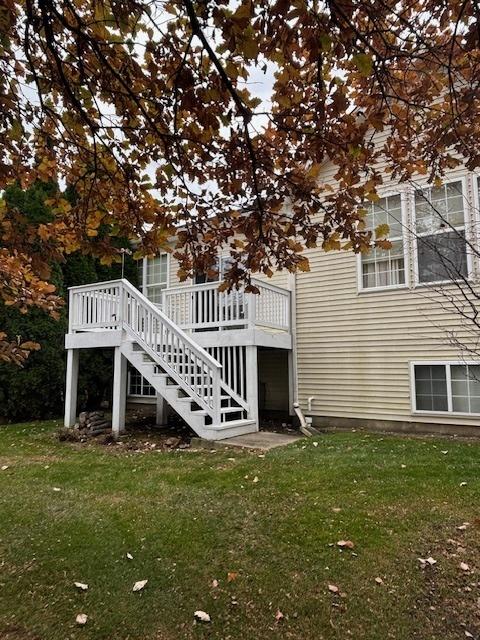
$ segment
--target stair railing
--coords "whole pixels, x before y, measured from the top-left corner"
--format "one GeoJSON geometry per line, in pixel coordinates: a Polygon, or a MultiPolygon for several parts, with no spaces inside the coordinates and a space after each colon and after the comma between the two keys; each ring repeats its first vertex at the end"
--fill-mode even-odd
{"type": "Polygon", "coordinates": [[[123,279],[120,304],[120,320],[124,329],[140,344],[148,355],[161,366],[164,371],[203,409],[211,415],[214,424],[219,424],[221,420],[221,364],[217,361],[175,324],[147,298],[127,281],[123,279]]]}

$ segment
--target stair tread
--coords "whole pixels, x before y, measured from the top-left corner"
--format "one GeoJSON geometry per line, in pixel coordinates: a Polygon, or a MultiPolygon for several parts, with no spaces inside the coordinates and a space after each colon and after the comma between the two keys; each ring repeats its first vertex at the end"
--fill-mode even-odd
{"type": "Polygon", "coordinates": [[[234,391],[231,396],[225,389],[220,389],[220,403],[217,396],[212,394],[212,386],[206,382],[204,368],[193,366],[191,360],[180,351],[173,351],[162,345],[158,345],[155,353],[134,339],[123,343],[124,353],[133,365],[156,390],[159,395],[164,394],[165,399],[169,402],[200,436],[212,439],[230,437],[235,434],[255,431],[257,427],[256,421],[248,418],[237,418],[246,414],[246,409],[236,401],[234,391]],[[215,424],[205,424],[206,418],[213,413],[207,408],[214,398],[220,410],[219,422],[215,424]],[[195,391],[184,384],[188,381],[194,383],[200,383],[194,385],[195,391]],[[185,381],[176,382],[177,379],[185,376],[185,381]],[[196,397],[196,390],[201,394],[196,397]],[[229,421],[229,417],[235,418],[229,421]]]}
{"type": "Polygon", "coordinates": [[[209,429],[219,430],[218,431],[241,426],[246,426],[252,424],[256,424],[256,420],[246,419],[240,419],[233,421],[220,423],[220,425],[209,425],[209,429]]]}

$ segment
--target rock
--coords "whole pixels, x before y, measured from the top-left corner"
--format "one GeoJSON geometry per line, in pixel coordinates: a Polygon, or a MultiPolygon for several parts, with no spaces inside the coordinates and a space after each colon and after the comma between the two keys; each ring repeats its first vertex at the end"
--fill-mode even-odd
{"type": "Polygon", "coordinates": [[[175,437],[168,437],[165,442],[165,446],[170,448],[174,448],[178,447],[181,443],[181,438],[175,437]]]}

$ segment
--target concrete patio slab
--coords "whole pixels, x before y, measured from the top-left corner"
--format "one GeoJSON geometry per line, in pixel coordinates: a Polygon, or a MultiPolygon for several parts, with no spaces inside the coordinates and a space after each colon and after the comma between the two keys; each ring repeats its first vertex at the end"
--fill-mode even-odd
{"type": "Polygon", "coordinates": [[[303,438],[303,435],[295,435],[262,431],[253,433],[241,435],[216,441],[210,441],[199,438],[192,438],[192,447],[199,446],[208,448],[231,447],[236,447],[255,450],[268,451],[275,448],[293,443],[303,438]]]}

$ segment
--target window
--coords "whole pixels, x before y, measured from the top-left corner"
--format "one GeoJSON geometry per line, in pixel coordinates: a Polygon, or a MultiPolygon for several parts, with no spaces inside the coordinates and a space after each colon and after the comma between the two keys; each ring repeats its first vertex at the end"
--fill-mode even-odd
{"type": "Polygon", "coordinates": [[[230,267],[231,262],[231,258],[228,256],[217,258],[216,265],[214,268],[214,275],[209,275],[200,272],[196,273],[194,278],[195,284],[203,284],[209,282],[217,282],[222,281],[225,273],[230,267]]]}
{"type": "Polygon", "coordinates": [[[414,407],[416,411],[476,414],[480,414],[480,364],[438,363],[421,363],[413,365],[415,397],[414,407]]]}
{"type": "Polygon", "coordinates": [[[446,367],[443,365],[419,365],[415,367],[415,383],[416,409],[419,411],[448,411],[448,398],[446,376],[446,367]]]}
{"type": "Polygon", "coordinates": [[[137,370],[133,368],[129,368],[129,374],[128,395],[135,396],[147,396],[151,397],[156,395],[156,391],[141,375],[137,370]]]}
{"type": "Polygon", "coordinates": [[[146,277],[144,281],[144,294],[154,303],[159,305],[162,301],[162,290],[168,286],[168,254],[162,254],[154,258],[146,260],[146,277]]]}
{"type": "Polygon", "coordinates": [[[463,190],[461,181],[456,181],[437,187],[429,187],[415,191],[415,201],[418,281],[424,283],[458,279],[468,275],[465,233],[465,222],[463,190]]]}
{"type": "Polygon", "coordinates": [[[372,247],[369,253],[363,254],[361,258],[362,274],[362,288],[366,289],[384,287],[396,286],[405,284],[405,268],[402,220],[402,211],[401,196],[397,194],[382,198],[377,202],[371,204],[365,218],[366,228],[374,233],[376,228],[380,225],[387,224],[389,228],[389,239],[393,246],[388,250],[372,247]]]}

